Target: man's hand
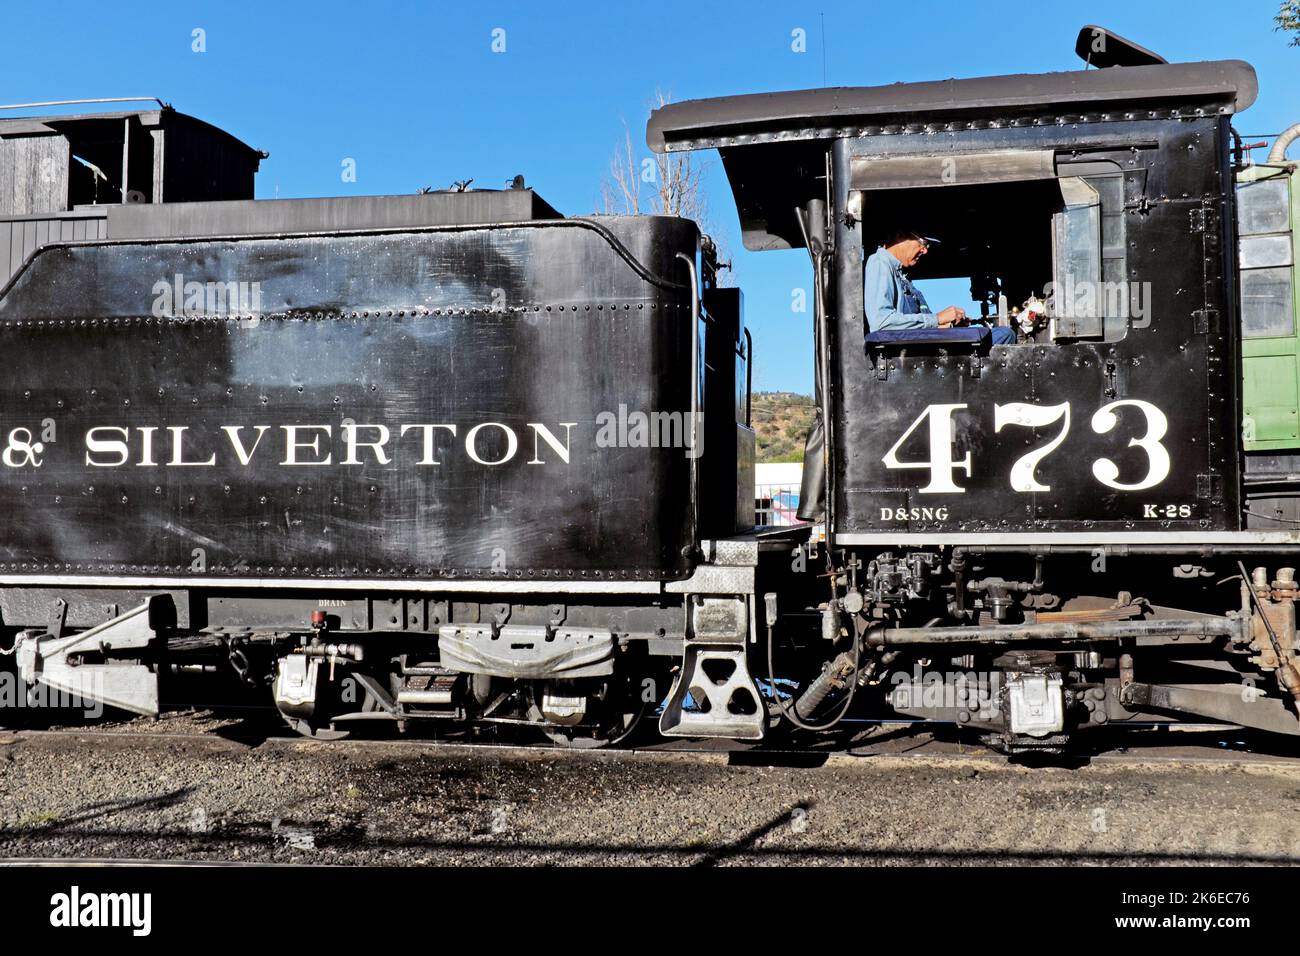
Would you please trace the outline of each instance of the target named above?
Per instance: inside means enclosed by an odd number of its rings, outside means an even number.
[[[938,313],[936,317],[939,328],[946,328],[962,324],[966,321],[966,314],[963,310],[954,306],[949,306]]]

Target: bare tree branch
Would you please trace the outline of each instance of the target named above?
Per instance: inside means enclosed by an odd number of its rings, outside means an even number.
[[[702,222],[706,213],[702,192],[702,177],[707,165],[696,163],[690,153],[661,153],[638,162],[626,120],[624,141],[615,151],[610,162],[609,172],[601,184],[602,211],[607,214],[636,215],[643,213],[642,187],[650,186],[651,195],[643,207],[646,214],[677,216]],[[671,102],[671,96],[661,91],[656,91],[653,108],[659,108]]]
[[[697,160],[691,152],[658,153],[638,159],[628,125],[624,120],[624,138],[611,157],[608,174],[601,181],[601,211],[607,215],[660,215],[681,217],[695,221],[702,232],[713,237],[721,261],[729,258],[716,229],[712,228],[703,189],[704,176],[709,166]],[[671,102],[671,95],[658,89],[652,102],[652,109],[662,107]],[[724,285],[730,282],[730,274],[718,280]]]
[[[602,193],[603,213],[613,215],[640,215],[640,184],[635,153],[633,149],[630,130],[624,120],[625,135],[624,144],[616,150],[610,161],[609,174],[602,182]]]

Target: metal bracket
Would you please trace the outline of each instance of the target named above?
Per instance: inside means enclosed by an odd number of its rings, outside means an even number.
[[[68,604],[63,598],[57,598],[51,603],[49,621],[47,630],[49,637],[56,640],[62,637],[68,611]]]
[[[400,715],[401,709],[385,687],[380,684],[375,678],[360,671],[355,671],[351,675],[370,697],[379,709],[392,715]]]
[[[80,654],[105,655],[111,651],[146,649],[158,636],[158,630],[175,620],[175,608],[170,595],[157,595],[145,603],[100,625],[70,636],[42,635],[22,641],[17,653],[18,673],[27,684],[39,682],[67,694],[80,703],[94,702],[149,716],[159,714],[158,679],[156,671],[146,665],[106,661],[95,663],[78,662]]]
[[[611,675],[614,667],[615,642],[611,631],[597,628],[551,628],[541,625],[510,625],[499,628],[490,624],[472,625],[444,625],[438,629],[439,662],[442,667],[462,673],[474,673],[523,679],[566,679]]]
[[[705,643],[745,644],[748,633],[748,614],[746,602],[732,595],[716,596],[692,595],[689,604],[690,641]]]
[[[686,647],[682,665],[660,719],[659,729],[664,736],[717,737],[751,740],[761,740],[766,730],[766,712],[758,688],[748,670],[745,647],[692,644]]]
[[[1064,708],[1061,676],[1057,675],[1018,673],[1010,675],[1008,686],[1010,729],[1012,733],[1040,737],[1058,733],[1064,729]]]
[[[762,739],[766,729],[766,711],[759,690],[748,669],[746,647],[750,629],[750,609],[748,600],[735,597],[707,597],[696,594],[688,603],[690,640],[685,649],[682,664],[660,719],[660,732],[667,736],[718,737],[752,740]]]
[[[1149,708],[1159,711],[1174,711],[1222,721],[1231,724],[1295,736],[1300,734],[1300,724],[1281,698],[1260,694],[1246,695],[1238,684],[1221,687],[1178,685],[1153,685],[1133,681],[1118,691],[1118,704],[1127,711],[1143,711]]]

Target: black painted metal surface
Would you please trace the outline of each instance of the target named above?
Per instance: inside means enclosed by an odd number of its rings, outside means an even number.
[[[303,237],[58,245],[41,251],[0,298],[0,342],[7,360],[0,374],[0,496],[0,571],[50,574],[332,577],[355,576],[607,580],[681,577],[690,567],[689,459],[682,450],[601,444],[598,426],[621,408],[687,413],[689,399],[690,295],[676,252],[696,255],[698,230],[686,220],[642,217]],[[209,283],[233,283],[220,303]]]
[[[1252,66],[1240,60],[1214,61],[1135,66],[1112,70],[1085,70],[937,80],[866,87],[830,88],[747,94],[671,103],[654,111],[647,126],[647,145],[658,152],[818,138],[837,138],[857,126],[885,123],[948,122],[991,114],[1007,117],[1052,111],[1071,112],[1100,109],[1137,111],[1189,103],[1222,102],[1238,112],[1253,104],[1259,87]]]
[[[1105,70],[728,97],[669,105],[652,116],[646,140],[657,151],[719,147],[734,192],[747,247],[760,249],[804,246],[797,210],[831,194],[834,256],[827,294],[831,316],[830,447],[833,533],[886,542],[885,533],[1097,532],[1199,532],[1240,530],[1237,320],[1229,118],[1256,97],[1255,71],[1240,60],[1211,63],[1142,65]],[[1041,175],[994,200],[996,185],[963,187],[972,156],[1050,156],[1057,177],[1108,176],[1121,181],[1122,200],[1102,213],[1118,215],[1123,231],[1122,258],[1101,250],[1111,271],[1102,278],[1144,298],[1147,317],[1024,344],[981,350],[960,347],[864,350],[863,263],[892,224],[950,237],[914,271],[913,278],[994,275],[1018,291],[1010,306],[1053,278],[1052,215],[1062,207],[1062,182]],[[908,190],[855,187],[852,169],[911,159],[933,160],[936,175]],[[978,188],[986,189],[976,207],[961,204]]]
[[[1124,174],[1127,282],[1148,283],[1149,323],[1134,322],[1117,341],[1075,341],[995,347],[985,356],[953,348],[946,353],[872,356],[863,348],[861,226],[837,222],[836,448],[837,534],[892,531],[988,532],[1238,530],[1237,313],[1230,255],[1233,243],[1226,116],[1093,124],[1087,131],[1090,161],[1112,160]],[[985,129],[947,135],[941,145],[911,137],[890,145],[894,153],[993,148],[1069,148],[1082,131],[1066,128]],[[1069,425],[1062,441],[1016,482],[1016,462],[1052,443],[1065,427],[1065,417],[1035,428],[1016,424],[1013,406],[1068,407]],[[952,480],[947,491],[928,468],[900,467],[933,460],[929,427],[933,416],[951,420],[953,470],[939,469]],[[836,171],[843,184],[853,150],[868,152],[877,146],[862,139],[841,141],[836,148]],[[932,413],[898,446],[894,446],[929,408]]]

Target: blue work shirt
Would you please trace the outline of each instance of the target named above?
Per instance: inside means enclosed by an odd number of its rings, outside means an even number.
[[[864,308],[869,332],[909,329],[938,329],[937,316],[932,313],[922,294],[902,272],[902,264],[895,256],[882,246],[866,260],[864,271]]]

